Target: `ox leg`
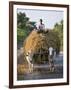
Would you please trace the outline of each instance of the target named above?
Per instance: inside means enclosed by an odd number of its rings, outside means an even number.
[[[54,64],[53,59],[51,63],[52,63],[52,73],[54,70]]]
[[[33,64],[29,63],[31,64],[27,64],[29,65],[29,71],[30,73],[33,72]]]
[[[49,61],[49,66],[50,72],[52,69],[52,67],[50,59]]]
[[[53,73],[54,69],[54,63],[52,59],[49,59],[49,65],[50,71],[52,71]]]
[[[31,72],[33,72],[33,64],[31,64]]]

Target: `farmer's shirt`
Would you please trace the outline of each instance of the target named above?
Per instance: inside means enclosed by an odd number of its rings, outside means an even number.
[[[45,25],[43,24],[39,24],[38,30],[39,29],[40,30],[44,30],[45,29]]]

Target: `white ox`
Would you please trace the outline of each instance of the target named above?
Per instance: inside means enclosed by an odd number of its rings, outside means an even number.
[[[52,48],[54,47],[49,47],[49,56],[48,54],[49,63],[50,71],[52,71],[53,73],[54,69],[54,61],[53,60],[56,55],[56,53],[54,49]]]
[[[29,71],[29,72],[33,72],[33,63],[32,62],[33,54],[31,50],[29,50],[26,55],[26,59],[28,63]]]

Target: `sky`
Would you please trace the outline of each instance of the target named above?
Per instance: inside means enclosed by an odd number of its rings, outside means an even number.
[[[45,28],[53,29],[54,25],[58,22],[59,23],[62,19],[63,21],[63,11],[47,10],[39,10],[33,9],[35,10],[31,9],[17,9],[17,13],[22,12],[22,13],[25,12],[27,17],[31,18],[30,19],[30,21],[35,21],[36,23],[37,28],[39,24],[39,20],[42,19],[45,26]]]

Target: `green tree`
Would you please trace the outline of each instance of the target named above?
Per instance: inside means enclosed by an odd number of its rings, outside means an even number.
[[[25,29],[29,28],[29,29],[33,27],[34,28],[35,27],[35,23],[37,22],[33,21],[29,21],[29,17],[27,17],[25,13],[23,13],[19,12],[18,14],[17,12],[17,24],[18,28],[23,29],[27,28]]]
[[[18,13],[17,14],[17,42],[18,46],[22,46],[20,45],[18,44],[22,44],[23,46],[23,43],[25,39],[33,29],[35,26],[36,21],[35,23],[35,21],[31,21],[29,20],[30,18],[26,16],[27,15],[23,12],[24,13],[20,12]]]
[[[18,28],[22,28],[20,29],[25,28],[26,28],[26,24],[29,20],[28,16],[27,18],[26,15],[27,14],[23,13],[19,12],[21,13],[17,13],[17,24]]]
[[[61,20],[60,23],[56,23],[54,26],[54,32],[58,32],[57,33],[60,39],[61,45],[61,51],[63,48],[63,20]]]

